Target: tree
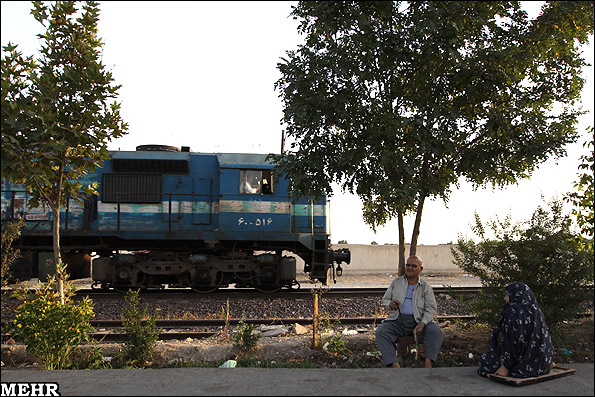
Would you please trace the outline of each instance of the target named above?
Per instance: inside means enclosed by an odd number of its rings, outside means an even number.
[[[101,41],[97,34],[99,15],[98,2],[58,2],[49,4],[35,1],[31,13],[47,30],[39,36],[42,43],[38,60],[23,56],[11,42],[3,47],[1,104],[2,110],[2,178],[14,183],[22,183],[30,193],[29,207],[48,206],[52,212],[54,263],[61,264],[60,243],[60,210],[69,198],[81,201],[85,195],[96,194],[96,185],[83,185],[80,179],[95,168],[108,155],[107,144],[111,139],[119,137],[126,133],[127,125],[121,120],[119,103],[108,104],[108,100],[117,96],[119,85],[114,85],[112,76],[101,63]],[[61,275],[57,273],[58,289],[62,288]]]
[[[290,152],[271,156],[279,171],[289,176],[292,195],[303,196],[332,195],[331,182],[339,183],[343,190],[358,194],[364,203],[364,219],[373,229],[397,216],[399,227],[399,274],[403,274],[405,259],[404,215],[415,214],[410,253],[415,255],[424,203],[427,199],[448,199],[452,189],[462,177],[476,186],[488,184],[501,187],[529,176],[535,168],[549,157],[565,155],[564,145],[578,139],[575,127],[580,110],[574,109],[584,83],[580,70],[585,63],[578,49],[593,31],[593,4],[589,2],[546,2],[538,19],[530,20],[518,2],[326,2],[299,2],[290,15],[300,20],[299,32],[306,35],[305,44],[287,54],[277,66],[283,75],[275,84],[284,103],[284,121],[287,125],[287,136],[294,138]]]
[[[573,319],[580,311],[581,303],[593,299],[593,292],[586,287],[593,283],[593,250],[582,249],[581,237],[572,230],[573,223],[569,215],[563,213],[562,201],[554,199],[547,206],[539,206],[530,219],[512,226],[508,217],[503,221],[496,220],[487,223],[494,235],[491,239],[486,232],[486,228],[477,214],[473,230],[480,238],[479,242],[459,238],[457,247],[451,248],[454,258],[454,263],[466,272],[480,277],[484,289],[479,297],[470,300],[469,304],[482,320],[493,323],[497,320],[503,301],[504,287],[513,282],[524,282],[533,290],[549,326],[553,326],[565,320]]]
[[[584,145],[589,152],[581,157],[582,162],[579,166],[579,170],[582,171],[578,176],[578,180],[574,184],[576,191],[568,193],[566,200],[571,203],[575,207],[572,211],[583,234],[586,238],[586,249],[593,249],[593,241],[595,230],[594,205],[595,188],[594,183],[595,164],[594,157],[594,128],[590,126],[590,141],[586,141]]]

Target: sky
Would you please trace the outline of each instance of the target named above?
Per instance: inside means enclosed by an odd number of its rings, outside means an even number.
[[[122,106],[122,117],[129,126],[128,135],[110,142],[109,150],[135,150],[137,145],[154,144],[190,147],[193,152],[254,153],[279,153],[281,146],[283,104],[273,84],[282,76],[276,67],[288,50],[293,50],[305,40],[297,31],[298,22],[289,16],[293,2],[207,2],[126,2],[100,2],[99,34],[104,44],[102,62],[113,74],[116,83],[121,85],[118,100]],[[590,112],[581,118],[578,129],[583,135],[576,144],[567,146],[567,157],[548,160],[537,169],[531,178],[503,189],[486,188],[475,191],[464,181],[454,190],[447,205],[441,200],[425,202],[418,244],[431,245],[455,242],[458,237],[476,238],[471,229],[476,211],[483,221],[510,216],[514,222],[528,219],[540,204],[573,190],[572,184],[577,178],[579,158],[587,152],[583,145],[587,138],[586,128],[593,125],[593,66],[584,69],[585,84],[581,107]],[[342,193],[338,185],[334,185],[336,191],[330,199],[330,230],[332,244],[344,239],[351,244],[393,244],[399,242],[396,218],[374,232],[362,221],[362,202],[356,195]],[[36,35],[45,30],[30,14],[31,2],[1,1],[1,44],[14,43],[26,55],[35,55],[40,45]],[[593,64],[593,35],[583,51],[588,64]],[[530,17],[537,16],[541,2],[525,2]],[[410,241],[414,218],[405,217],[406,243]]]

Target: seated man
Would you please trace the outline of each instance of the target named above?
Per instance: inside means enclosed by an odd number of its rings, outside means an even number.
[[[382,298],[382,304],[389,312],[389,316],[380,324],[375,333],[378,346],[384,362],[387,367],[400,368],[397,359],[395,345],[398,337],[410,335],[414,332],[418,335],[418,341],[424,343],[426,352],[425,367],[430,369],[437,358],[442,342],[442,333],[438,324],[433,320],[436,313],[437,307],[432,287],[418,276],[422,270],[422,259],[414,255],[407,259],[405,275],[394,279]]]

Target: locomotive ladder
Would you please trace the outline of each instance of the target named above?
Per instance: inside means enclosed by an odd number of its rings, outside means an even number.
[[[329,285],[330,283],[329,277],[336,283],[335,276],[335,270],[332,264],[327,268],[329,265],[328,241],[324,239],[324,246],[321,248],[317,246],[317,240],[315,239],[314,226],[314,204],[312,199],[310,199],[310,215],[312,257],[311,262],[312,267],[310,273],[311,277],[315,277],[320,279],[321,276],[326,281],[322,284]],[[316,260],[322,257],[323,257],[322,262]]]

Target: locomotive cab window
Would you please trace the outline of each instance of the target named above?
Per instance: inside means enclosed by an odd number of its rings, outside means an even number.
[[[240,170],[240,194],[273,194],[271,170]]]

